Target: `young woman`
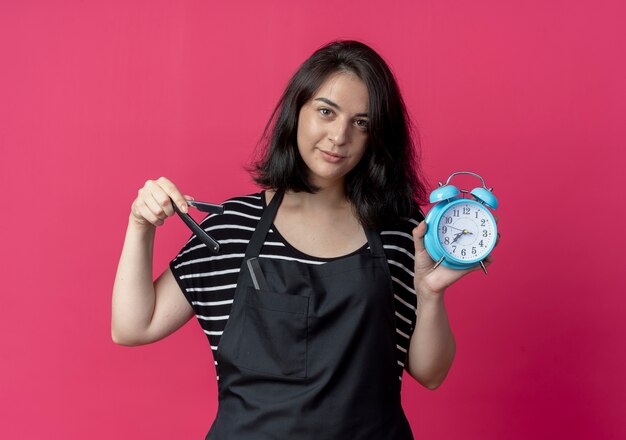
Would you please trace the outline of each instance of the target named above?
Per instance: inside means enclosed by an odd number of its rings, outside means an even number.
[[[187,213],[187,197],[169,179],[148,180],[134,201],[113,292],[112,338],[117,344],[138,345],[154,342],[174,332],[195,315],[206,334],[214,354],[219,386],[219,411],[206,439],[413,439],[399,400],[403,368],[421,384],[433,390],[442,383],[453,361],[456,346],[447,318],[443,297],[446,288],[470,271],[456,271],[440,266],[435,270],[422,242],[426,229],[418,203],[425,198],[406,111],[394,77],[383,59],[367,45],[353,41],[336,41],[321,48],[303,63],[290,81],[266,128],[266,150],[251,172],[264,191],[224,201],[225,214],[206,216],[201,226],[221,243],[220,253],[213,253],[193,235],[154,284],[151,277],[154,230],[174,213],[171,200]],[[259,264],[254,281],[248,263],[251,259]]]

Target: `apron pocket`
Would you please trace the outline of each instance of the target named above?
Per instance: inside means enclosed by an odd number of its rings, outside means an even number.
[[[238,352],[238,364],[244,368],[269,375],[306,378],[307,337],[308,297],[275,293],[270,291],[258,291],[250,287],[247,291],[242,333]]]

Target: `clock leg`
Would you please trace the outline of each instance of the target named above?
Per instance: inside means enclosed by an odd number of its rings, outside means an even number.
[[[482,268],[482,269],[487,276],[488,274],[488,272],[483,262],[484,261],[480,261],[480,265]]]
[[[433,270],[434,270],[443,262],[445,257],[442,256],[436,264],[434,265]]]

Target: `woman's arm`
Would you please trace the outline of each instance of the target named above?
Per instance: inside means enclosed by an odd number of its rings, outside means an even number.
[[[449,324],[444,302],[443,295],[433,295],[429,293],[420,293],[416,291],[417,298],[416,315],[416,324],[409,344],[407,372],[422,385],[432,390],[437,388],[444,380],[452,364],[454,358],[456,347],[455,339]]]
[[[193,316],[193,310],[181,292],[169,268],[168,267],[153,284],[152,277],[152,264],[155,229],[148,229],[136,226],[130,219],[113,289],[111,332],[113,341],[118,344],[131,346],[151,343],[163,338],[177,330]]]
[[[183,196],[173,183],[166,178],[162,177],[155,181],[150,180],[139,190],[137,199],[132,204],[124,243],[113,288],[111,334],[114,342],[123,345],[140,345],[154,342],[172,333],[179,328],[193,316],[193,310],[182,293],[169,268],[153,283],[152,272],[154,240],[157,226],[162,225],[167,217],[175,214],[170,201],[175,201],[183,212],[187,212],[187,196]]]
[[[430,389],[435,389],[443,382],[453,362],[456,348],[455,340],[449,324],[444,301],[444,291],[451,285],[467,274],[480,269],[480,265],[472,269],[460,270],[453,270],[441,265],[435,270],[431,270],[435,263],[425,249],[423,243],[423,238],[426,232],[426,222],[422,222],[412,231],[415,245],[415,272],[414,285],[417,297],[416,318],[416,323],[409,346],[407,372],[420,383]],[[490,256],[485,261],[486,265],[491,263]]]

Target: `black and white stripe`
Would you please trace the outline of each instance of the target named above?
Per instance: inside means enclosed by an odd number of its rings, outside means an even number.
[[[222,215],[207,215],[200,225],[220,243],[222,249],[218,255],[213,254],[193,235],[169,265],[183,293],[195,311],[197,319],[208,338],[212,350],[216,351],[231,310],[238,276],[246,248],[265,207],[263,192],[229,199],[223,203],[225,210]],[[413,287],[414,246],[411,231],[422,218],[414,219],[403,219],[391,228],[386,228],[380,232],[391,275],[394,290],[399,380],[405,367],[409,342],[415,323],[416,296]],[[270,229],[260,255],[264,258],[284,259],[309,264],[323,264],[329,260],[305,255],[286,244],[280,234]]]

